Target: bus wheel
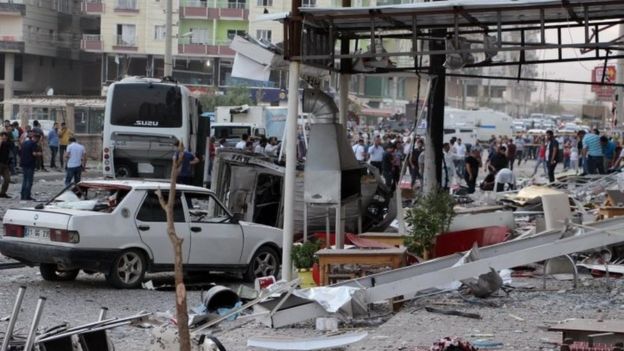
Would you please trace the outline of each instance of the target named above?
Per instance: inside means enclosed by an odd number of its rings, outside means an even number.
[[[116,178],[125,178],[132,177],[133,175],[133,171],[130,165],[122,163],[123,164],[116,165],[115,168],[115,174]]]

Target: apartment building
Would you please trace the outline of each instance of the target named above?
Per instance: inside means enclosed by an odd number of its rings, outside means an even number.
[[[80,94],[91,91],[99,85],[99,81],[92,79],[94,69],[97,73],[97,63],[88,57],[83,57],[80,52],[80,45],[81,20],[77,6],[72,0],[0,0],[0,88],[2,101],[10,99],[16,95],[39,94]],[[14,119],[18,111],[10,104],[4,104],[0,112],[3,119]]]
[[[504,112],[514,117],[529,116],[531,106],[531,94],[537,90],[535,82],[481,78],[448,78],[447,83],[447,103],[453,107],[465,109],[473,109],[484,107]],[[463,69],[463,73],[482,75],[492,77],[518,77],[518,66],[495,66],[493,67]],[[497,59],[508,62],[517,62],[519,58],[519,52],[498,52]],[[522,77],[535,78],[538,74],[536,65],[522,65]],[[519,34],[514,32],[504,33],[503,40],[510,42],[520,42]],[[538,32],[526,32],[526,41],[538,42],[539,37]],[[536,51],[525,51],[525,59],[529,61],[538,59]]]

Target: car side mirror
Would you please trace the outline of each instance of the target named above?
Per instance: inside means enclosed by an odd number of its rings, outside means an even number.
[[[234,224],[238,224],[242,216],[240,213],[234,213],[230,218],[230,223]]]

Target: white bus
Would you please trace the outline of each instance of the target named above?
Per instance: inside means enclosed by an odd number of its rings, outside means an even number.
[[[198,154],[204,154],[206,147],[206,138],[209,132],[209,118],[201,118],[201,105],[187,88],[174,82],[148,78],[132,77],[112,84],[108,86],[103,136],[103,173],[105,177],[135,177],[168,178],[170,174],[175,140],[181,140],[188,151]],[[200,185],[203,163],[196,166],[196,183]]]

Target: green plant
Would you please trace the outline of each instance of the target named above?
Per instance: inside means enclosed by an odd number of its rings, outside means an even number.
[[[312,267],[315,261],[314,255],[320,248],[320,243],[309,241],[302,244],[298,244],[293,246],[291,255],[294,266],[298,269],[308,269]]]
[[[411,226],[410,235],[405,238],[405,244],[409,251],[414,253],[420,256],[424,256],[425,252],[430,252],[433,248],[436,235],[448,231],[453,218],[455,215],[453,197],[446,191],[433,191],[428,194],[419,196],[416,200],[413,207],[406,211],[405,221]]]

